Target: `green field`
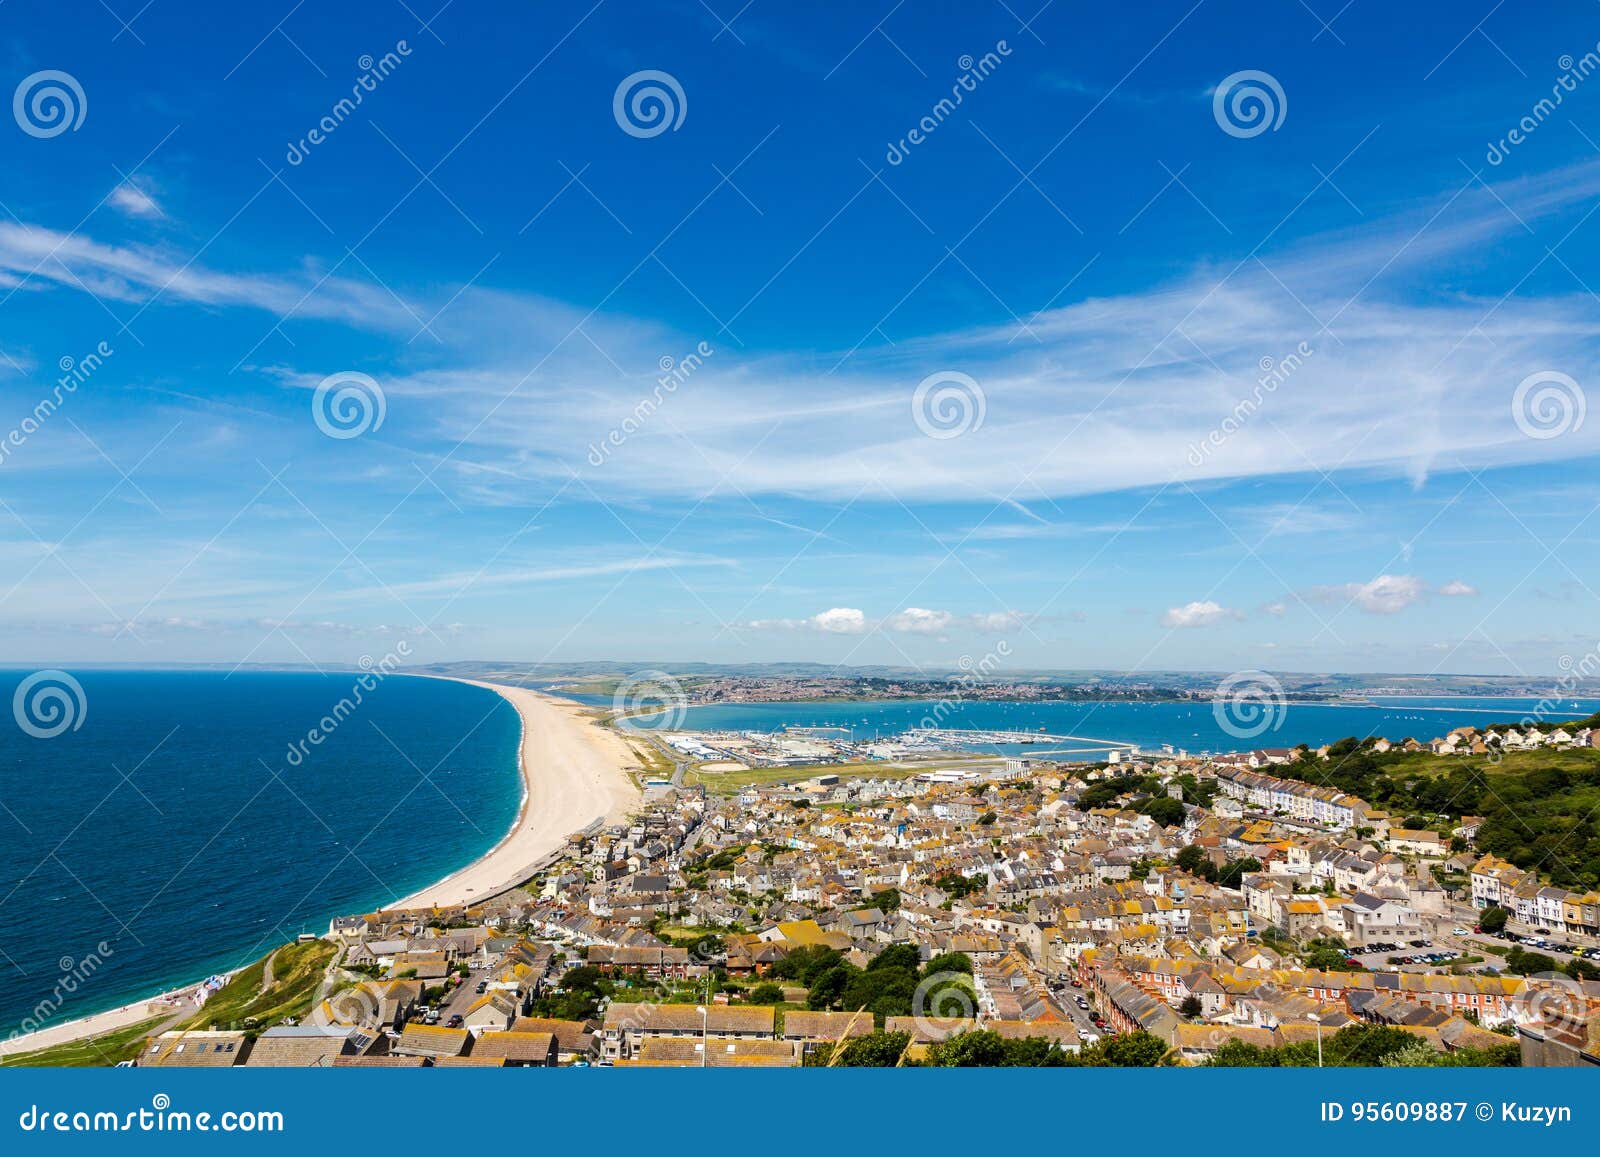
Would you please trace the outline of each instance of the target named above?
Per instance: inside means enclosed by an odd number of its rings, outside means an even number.
[[[79,1067],[112,1066],[121,1061],[132,1059],[141,1051],[145,1038],[167,1018],[156,1017],[107,1034],[25,1053],[8,1056],[0,1060],[0,1067]]]

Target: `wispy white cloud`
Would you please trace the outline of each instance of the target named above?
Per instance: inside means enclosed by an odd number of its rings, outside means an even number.
[[[1190,602],[1182,606],[1168,609],[1161,617],[1161,624],[1165,627],[1175,629],[1188,629],[1213,626],[1226,620],[1244,618],[1241,612],[1229,609],[1212,600]]]
[[[114,208],[132,217],[152,219],[165,217],[164,211],[147,188],[133,181],[126,181],[116,187],[108,197],[108,203]]]
[[[723,348],[676,388],[596,467],[589,452],[654,393],[663,357],[680,357],[701,339],[628,318],[588,314],[538,297],[470,288],[432,324],[443,346],[425,367],[381,375],[396,418],[384,436],[405,439],[404,413],[418,454],[450,450],[448,477],[479,501],[519,492],[527,481],[572,478],[608,499],[776,494],[821,500],[987,500],[1032,513],[1042,500],[1099,492],[1286,474],[1369,472],[1422,480],[1431,472],[1565,459],[1600,452],[1600,422],[1551,438],[1528,438],[1513,419],[1510,402],[1518,381],[1543,368],[1581,374],[1600,359],[1600,326],[1588,296],[1425,297],[1408,280],[1420,266],[1439,270],[1507,231],[1600,197],[1600,162],[1480,189],[1350,232],[1309,239],[1235,269],[1202,267],[1168,284],[1050,309],[1027,323],[930,335],[831,359],[826,373],[811,350],[758,355]],[[449,300],[413,301],[371,282],[309,273],[242,275],[216,271],[164,250],[106,244],[29,225],[0,224],[0,272],[142,302],[154,297],[336,320],[365,328],[413,332]],[[916,383],[939,369],[970,373],[984,393],[985,422],[958,438],[928,438],[911,413]],[[1316,352],[1281,383],[1262,388],[1262,359],[1282,359],[1304,342]],[[1269,519],[1276,533],[1342,518],[1335,509]],[[980,537],[1052,535],[1053,529],[1035,521]],[[296,380],[319,381],[329,367],[303,366]]]
[[[428,314],[406,303],[388,288],[349,278],[316,275],[238,274],[219,272],[180,254],[152,247],[105,244],[78,233],[69,234],[34,225],[0,222],[0,271],[18,279],[84,290],[108,299],[141,303],[159,299],[208,305],[249,307],[277,314],[336,320],[364,328],[415,331]],[[125,195],[125,210],[133,202],[137,190]]]
[[[1395,614],[1413,605],[1422,599],[1427,592],[1427,584],[1418,576],[1382,574],[1367,582],[1356,582],[1316,588],[1311,594],[1324,602],[1347,602],[1355,605],[1364,612],[1374,614]]]
[[[1028,616],[1016,611],[982,612],[962,615],[946,610],[910,607],[877,621],[858,608],[836,607],[805,618],[757,619],[744,624],[747,628],[757,630],[807,630],[833,634],[862,635],[878,629],[904,634],[943,636],[953,630],[984,631],[992,632],[1015,629],[1027,621]]]
[[[1479,592],[1477,588],[1461,580],[1453,580],[1440,587],[1438,593],[1445,597],[1469,597],[1476,596]]]

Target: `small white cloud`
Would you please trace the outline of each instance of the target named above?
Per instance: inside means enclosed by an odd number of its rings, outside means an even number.
[[[109,196],[108,201],[113,207],[130,216],[149,219],[165,217],[163,210],[147,190],[130,181],[117,186]]]
[[[899,632],[922,634],[939,634],[948,629],[954,617],[950,612],[917,608],[908,608],[903,611],[891,616],[887,622],[889,629]]]
[[[806,622],[822,632],[842,634],[862,634],[867,630],[867,622],[863,611],[852,608],[833,608],[816,615]]]
[[[1285,603],[1281,601],[1276,601],[1264,605],[1263,610],[1268,614],[1275,617],[1281,617],[1286,613],[1287,607]]]
[[[1384,574],[1364,584],[1347,584],[1345,590],[1349,599],[1357,604],[1363,612],[1376,614],[1394,614],[1414,604],[1424,595],[1426,588],[1422,580],[1416,576]]]
[[[1461,580],[1453,580],[1440,587],[1438,593],[1445,597],[1469,597],[1476,596],[1479,592],[1476,588]]]
[[[1211,600],[1193,601],[1181,607],[1171,608],[1164,613],[1161,620],[1162,625],[1169,628],[1182,629],[1211,626],[1225,619],[1243,617],[1236,611],[1230,610]]]
[[[973,614],[970,620],[972,626],[980,630],[989,631],[1014,630],[1020,627],[1026,619],[1019,611],[1005,611]]]
[[[1431,588],[1418,576],[1384,574],[1364,583],[1355,582],[1314,588],[1307,593],[1308,597],[1324,603],[1337,604],[1353,604],[1365,613],[1389,615],[1397,613],[1419,602],[1429,594]],[[1448,584],[1462,589],[1451,590],[1451,595],[1477,593],[1465,584]]]

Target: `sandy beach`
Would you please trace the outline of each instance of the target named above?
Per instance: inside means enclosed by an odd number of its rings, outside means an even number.
[[[568,836],[600,818],[610,823],[624,818],[639,805],[640,793],[624,769],[638,764],[637,758],[622,736],[598,725],[580,704],[517,687],[458,679],[497,692],[514,706],[523,724],[519,755],[523,786],[523,799],[513,829],[479,860],[409,897],[386,906],[388,910],[464,904],[503,892],[527,879],[532,867],[563,843]],[[31,1051],[116,1031],[156,1017],[193,1013],[198,1007],[190,997],[199,984],[192,985],[0,1042],[0,1056]]]
[[[624,738],[589,719],[581,705],[520,687],[457,679],[497,692],[517,710],[522,722],[520,758],[524,787],[522,805],[512,830],[484,856],[467,867],[406,898],[385,906],[386,910],[466,904],[492,896],[527,880],[531,868],[573,834],[600,818],[609,823],[623,819],[640,804],[640,792],[623,769],[639,762]]]
[[[153,1019],[192,1015],[203,1006],[192,999],[192,994],[201,986],[197,983],[154,997],[141,999],[116,1008],[47,1027],[26,1035],[0,1041],[0,1056],[31,1052],[36,1050],[108,1033]]]

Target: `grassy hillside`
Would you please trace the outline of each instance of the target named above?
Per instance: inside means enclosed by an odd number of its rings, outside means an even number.
[[[144,1039],[167,1018],[156,1017],[98,1037],[63,1044],[25,1053],[10,1055],[0,1060],[0,1067],[79,1067],[112,1066],[121,1061],[131,1059],[141,1051]]]
[[[1494,853],[1523,868],[1541,871],[1560,887],[1585,888],[1600,885],[1600,749],[1518,751],[1501,756],[1436,756],[1424,753],[1373,753],[1349,739],[1333,746],[1328,760],[1309,757],[1279,770],[1288,777],[1340,788],[1400,817],[1422,817],[1441,828],[1467,814],[1484,817],[1476,841],[1477,850]]]
[[[311,1009],[325,970],[336,952],[335,945],[322,940],[286,945],[237,973],[224,987],[212,996],[198,1013],[179,1027],[194,1029],[231,1028],[250,1030],[269,1027],[287,1018],[301,1018]],[[264,968],[269,958],[272,962],[273,983],[263,991]]]

